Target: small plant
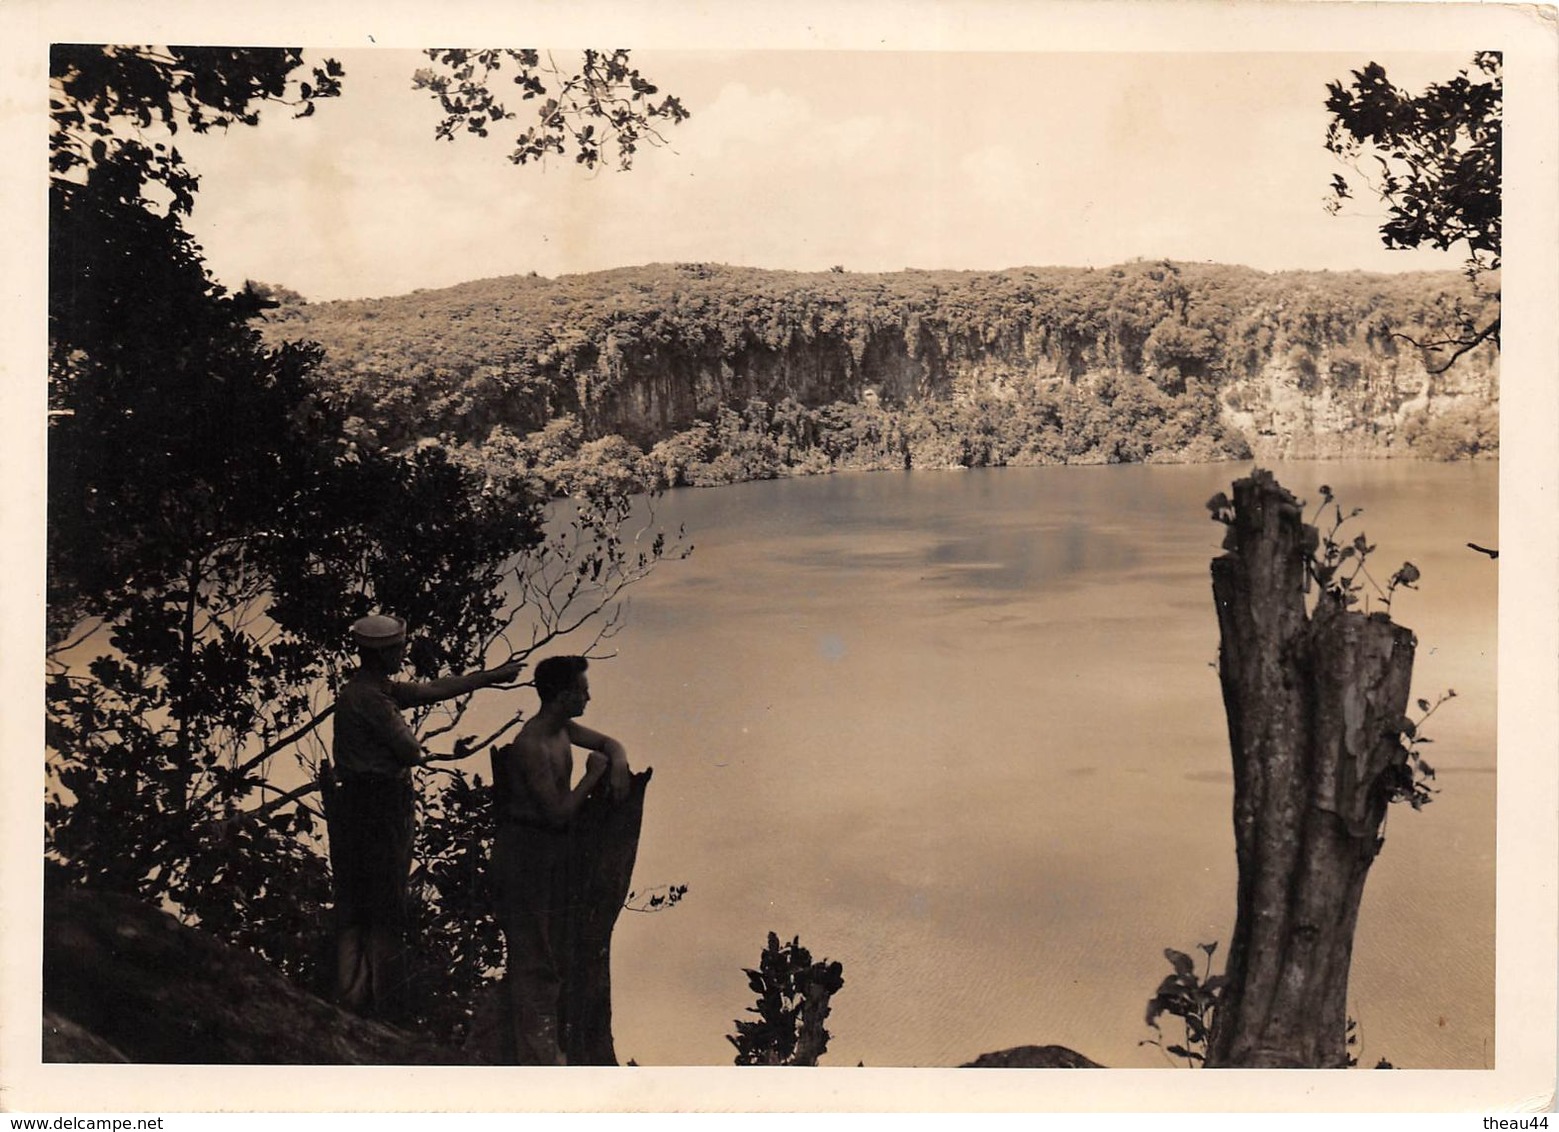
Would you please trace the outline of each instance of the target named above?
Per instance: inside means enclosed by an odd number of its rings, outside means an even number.
[[[1323,485],[1319,488],[1322,500],[1310,524],[1315,527],[1328,507],[1332,508],[1332,526],[1323,536],[1317,529],[1318,545],[1312,546],[1308,564],[1309,575],[1318,585],[1321,593],[1348,609],[1358,603],[1360,595],[1364,594],[1367,613],[1370,596],[1360,579],[1367,581],[1384,610],[1389,611],[1396,589],[1414,589],[1421,576],[1419,569],[1411,562],[1406,562],[1392,575],[1383,589],[1367,569],[1367,558],[1376,548],[1362,532],[1346,543],[1340,537],[1341,527],[1364,512],[1362,508],[1354,508],[1345,516],[1329,485]]]
[[[759,1017],[754,1021],[735,1021],[736,1034],[726,1036],[737,1049],[735,1065],[815,1066],[826,1049],[830,1035],[823,1024],[830,1011],[829,1000],[843,986],[842,963],[814,960],[797,936],[782,946],[776,934],[771,932],[758,969],[744,969],[750,987],[759,1000],[746,1011]]]
[[[1455,689],[1449,689],[1432,704],[1427,699],[1419,698],[1415,703],[1422,714],[1416,721],[1404,715],[1397,729],[1398,740],[1408,755],[1406,762],[1389,768],[1381,781],[1388,802],[1407,801],[1414,810],[1421,810],[1438,790],[1428,785],[1436,778],[1436,771],[1423,757],[1422,747],[1434,741],[1421,734],[1422,724],[1447,701],[1456,697]]]
[[[1174,971],[1164,978],[1148,1005],[1145,1022],[1159,1034],[1158,1038],[1145,1039],[1138,1044],[1157,1046],[1167,1057],[1182,1057],[1189,1068],[1205,1064],[1213,1018],[1220,994],[1226,982],[1225,975],[1211,975],[1211,961],[1219,943],[1215,942],[1197,945],[1207,958],[1204,973],[1198,978],[1193,958],[1174,949],[1165,949],[1164,953]],[[1166,1045],[1159,1020],[1165,1014],[1182,1019],[1183,1041]]]
[[[672,884],[655,886],[642,890],[628,892],[624,905],[624,909],[631,912],[649,913],[667,910],[676,905],[684,898],[688,890],[688,884]]]
[[[1360,1045],[1358,1021],[1351,1016],[1347,1018],[1346,1030],[1347,1068],[1357,1068],[1359,1064],[1358,1052]],[[1384,1057],[1381,1057],[1373,1067],[1377,1070],[1384,1069],[1392,1069],[1396,1067]]]
[[[1345,515],[1328,484],[1320,486],[1321,502],[1306,528],[1306,585],[1315,582],[1321,595],[1346,609],[1358,604],[1362,594],[1366,613],[1372,596],[1388,614],[1397,589],[1415,589],[1422,573],[1412,562],[1406,562],[1381,586],[1367,569],[1367,558],[1376,548],[1362,532],[1346,541],[1341,528],[1364,512],[1356,507]],[[1234,522],[1234,505],[1225,492],[1218,492],[1205,504],[1213,520],[1229,526]],[[1330,506],[1331,510],[1331,527],[1323,533],[1318,526]],[[1365,589],[1365,582],[1373,589],[1373,595]]]

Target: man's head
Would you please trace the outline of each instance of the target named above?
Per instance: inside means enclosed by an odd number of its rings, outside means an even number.
[[[406,638],[406,623],[398,618],[380,614],[374,614],[359,619],[351,626],[351,635],[358,648],[360,657],[365,667],[384,675],[389,675],[399,669],[403,658]]]
[[[588,679],[586,675],[588,660],[582,656],[554,656],[544,660],[536,667],[534,679],[536,690],[543,706],[556,702],[571,719],[582,714],[589,700]]]

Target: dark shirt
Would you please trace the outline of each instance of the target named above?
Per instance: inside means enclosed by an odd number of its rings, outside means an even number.
[[[360,668],[355,670],[338,691],[334,723],[333,753],[336,769],[343,777],[364,776],[388,777],[402,775],[422,757],[421,745],[400,711],[415,702],[411,694],[412,684],[393,681]]]

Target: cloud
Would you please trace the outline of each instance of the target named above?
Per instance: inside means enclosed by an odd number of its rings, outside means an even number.
[[[194,224],[220,277],[235,282],[249,276],[293,286],[312,298],[378,294],[531,270],[550,275],[654,261],[707,260],[792,269],[894,270],[905,266],[991,269],[1024,264],[1107,264],[1140,255],[1247,262],[1257,266],[1406,267],[1382,255],[1371,224],[1325,216],[1319,201],[1335,164],[1322,146],[1324,81],[1346,72],[1345,60],[1308,56],[1072,56],[773,52],[742,55],[683,53],[657,61],[656,80],[687,95],[693,118],[663,131],[667,145],[642,145],[632,172],[583,171],[568,160],[517,167],[506,161],[512,134],[434,142],[438,108],[407,86],[417,56],[349,59],[346,93],[305,122],[270,114],[260,126],[206,139],[180,139],[205,177]]]
[[[1031,197],[1037,181],[1040,163],[1033,154],[1019,154],[1010,147],[1002,145],[980,149],[966,155],[957,163],[966,188],[971,197],[996,202],[1002,202]]]
[[[725,85],[712,105],[701,109],[687,122],[676,128],[674,148],[688,160],[704,165],[711,162],[760,156],[785,147],[786,142],[805,132],[817,116],[806,99],[774,89],[757,93],[741,82]]]

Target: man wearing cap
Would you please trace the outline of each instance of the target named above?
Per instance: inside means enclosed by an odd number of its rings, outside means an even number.
[[[403,934],[408,913],[407,887],[414,838],[414,792],[410,770],[426,761],[422,747],[401,712],[515,680],[523,666],[518,661],[490,670],[418,683],[391,679],[403,663],[407,627],[400,619],[378,614],[360,618],[350,628],[361,662],[339,688],[335,706],[333,750],[335,782],[327,806],[337,925],[338,991],[342,1005],[360,1014],[397,1021],[404,1008]]]

